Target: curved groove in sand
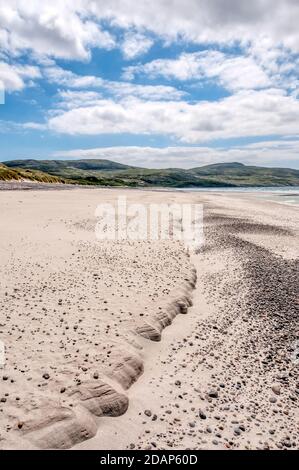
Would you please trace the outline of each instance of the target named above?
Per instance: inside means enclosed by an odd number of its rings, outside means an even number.
[[[17,435],[6,443],[5,448],[58,449],[68,449],[81,442],[95,436],[101,423],[97,418],[104,416],[116,417],[124,414],[128,410],[129,400],[125,393],[138,379],[144,372],[144,366],[143,361],[137,352],[137,348],[142,349],[136,342],[136,355],[131,354],[121,358],[107,377],[107,382],[111,379],[114,383],[119,384],[123,392],[118,391],[107,383],[103,381],[90,382],[75,386],[64,393],[72,399],[72,407],[65,407],[48,404],[44,407],[38,407],[30,413],[26,420],[18,425]],[[196,284],[196,271],[194,266],[191,270],[190,278],[176,300],[171,301],[167,308],[153,317],[151,322],[145,321],[133,331],[133,334],[147,339],[151,341],[161,341],[162,331],[173,322],[174,318],[179,314],[186,314],[192,304],[191,293]]]

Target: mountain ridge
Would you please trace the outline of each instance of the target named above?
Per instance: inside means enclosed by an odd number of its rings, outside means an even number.
[[[299,186],[299,170],[287,168],[264,167],[247,165],[237,162],[216,163],[187,169],[174,168],[158,169],[144,168],[122,164],[114,161],[103,159],[55,160],[19,159],[3,162],[2,166],[6,166],[8,170],[39,172],[50,177],[56,177],[67,183],[76,184],[108,186],[145,187],[157,186],[182,188],[187,187],[243,187],[261,186]]]

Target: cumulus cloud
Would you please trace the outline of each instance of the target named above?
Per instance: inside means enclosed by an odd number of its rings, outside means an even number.
[[[103,31],[97,21],[93,20],[90,15],[89,1],[71,0],[44,2],[36,0],[9,0],[0,0],[0,37],[2,37],[2,48],[13,54],[17,54],[22,51],[31,50],[37,54],[69,59],[77,59],[86,60],[90,58],[90,47],[100,47],[108,49],[115,46],[115,40],[108,31]]]
[[[161,0],[154,2],[143,0],[134,3],[133,9],[131,0],[112,0],[108,2],[98,1],[92,3],[92,11],[99,17],[111,18],[114,24],[126,28],[133,25],[137,28],[144,28],[154,32],[160,36],[170,40],[180,38],[198,43],[216,43],[223,44],[235,41],[245,42],[258,40],[262,37],[268,37],[275,44],[283,43],[287,47],[299,52],[299,32],[298,28],[299,6],[298,1],[292,0],[253,0],[249,2],[237,0],[183,0]]]
[[[153,40],[144,34],[132,32],[129,32],[125,34],[124,40],[121,46],[122,51],[125,58],[129,60],[133,59],[145,53],[150,49],[154,42]]]
[[[157,59],[147,63],[126,67],[122,77],[130,81],[140,74],[150,78],[163,77],[170,80],[174,79],[182,81],[212,81],[232,92],[244,89],[257,89],[276,86],[293,92],[298,90],[299,58],[281,47],[272,48],[266,40],[258,44],[253,44],[246,50],[245,55],[235,55],[215,50],[208,50],[191,53],[182,53],[177,59]]]
[[[146,101],[136,98],[125,98],[121,100],[105,99],[100,100],[93,106],[85,106],[63,112],[49,119],[49,128],[58,132],[73,135],[77,134],[86,135],[130,133],[134,134],[152,134],[173,136],[183,142],[194,143],[209,141],[213,139],[226,139],[235,137],[271,135],[290,135],[299,133],[299,104],[297,100],[276,89],[271,89],[259,91],[246,90],[218,101],[209,102],[205,101],[190,103],[183,101]]]
[[[77,149],[65,151],[57,151],[51,155],[54,158],[64,158],[68,159],[81,158],[96,158],[113,160],[118,162],[135,166],[158,168],[179,167],[190,168],[217,162],[230,162],[237,161],[246,164],[254,165],[277,166],[291,166],[299,168],[298,158],[299,146],[299,140],[292,140],[286,141],[276,140],[241,146],[235,146],[231,148],[195,147],[185,147],[181,146],[160,148],[154,147],[127,146],[85,149]]]
[[[157,59],[143,65],[132,66],[125,68],[124,77],[131,80],[137,74],[144,74],[151,78],[155,78],[161,76],[171,79],[175,79],[184,81],[189,80],[215,80],[222,86],[227,89],[233,91],[243,89],[262,88],[270,86],[271,82],[269,78],[262,68],[250,57],[238,56],[234,56],[230,54],[225,54],[219,51],[209,50],[193,53],[183,53],[176,59]]]
[[[32,83],[31,80],[36,79],[41,77],[40,71],[38,67],[34,66],[26,65],[11,65],[5,62],[0,62],[0,80],[2,83],[5,91],[17,91],[21,90],[25,87],[26,83]]]
[[[252,0],[248,2],[237,0],[183,0],[161,0],[153,2],[142,0],[132,3],[132,0],[71,0],[44,2],[36,0],[0,0],[0,36],[2,47],[11,53],[16,53],[26,50],[31,50],[38,54],[62,58],[86,60],[90,58],[91,48],[98,47],[109,49],[116,46],[116,40],[109,29],[114,26],[130,31],[143,32],[143,40],[139,43],[130,36],[123,47],[124,53],[132,57],[149,47],[149,40],[144,32],[149,31],[166,40],[181,39],[197,43],[226,44],[237,41],[243,43],[254,41],[258,43],[261,38],[268,38],[273,45],[281,44],[299,53],[299,31],[298,27],[299,3],[293,0]]]

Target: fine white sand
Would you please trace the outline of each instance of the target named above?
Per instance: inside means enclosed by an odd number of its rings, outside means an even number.
[[[299,381],[296,354],[298,332],[298,212],[296,208],[259,200],[252,195],[97,189],[72,189],[61,191],[0,191],[1,222],[0,237],[1,273],[0,340],[5,343],[6,363],[0,370],[0,448],[91,448],[95,449],[156,448],[298,448],[298,407]],[[98,241],[95,236],[95,208],[101,202],[115,202],[118,195],[126,195],[129,202],[148,203],[204,203],[206,242],[200,253],[189,255],[181,243],[173,241]]]

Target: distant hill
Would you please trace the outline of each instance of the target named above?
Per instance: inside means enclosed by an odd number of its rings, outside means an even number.
[[[66,179],[82,184],[96,184],[107,185],[106,179],[107,173],[116,172],[133,168],[133,167],[108,160],[100,159],[72,160],[32,160],[16,160],[4,162],[4,164],[11,168],[19,168],[43,171],[43,172]],[[118,185],[116,180],[114,185]]]
[[[245,165],[237,162],[227,163],[221,163],[186,169],[173,168],[165,169],[151,169],[129,166],[108,160],[98,159],[83,159],[79,160],[16,160],[4,162],[8,170],[40,172],[46,177],[57,177],[66,182],[89,185],[140,187],[174,187],[178,188],[191,187],[216,187],[289,186],[299,186],[299,170],[284,168],[270,168]]]
[[[100,159],[66,160],[38,160],[29,159],[25,160],[14,160],[3,163],[10,167],[18,167],[31,169],[35,169],[49,173],[53,173],[57,174],[62,173],[66,174],[69,170],[73,171],[75,170],[94,171],[105,171],[124,170],[129,169],[133,167],[108,160]]]
[[[284,168],[273,168],[253,166],[249,166],[235,162],[233,163],[224,163],[202,166],[204,167],[193,168],[191,171],[199,176],[205,176],[211,179],[219,181],[228,182],[236,186],[273,186],[298,185],[299,181],[299,170]]]

